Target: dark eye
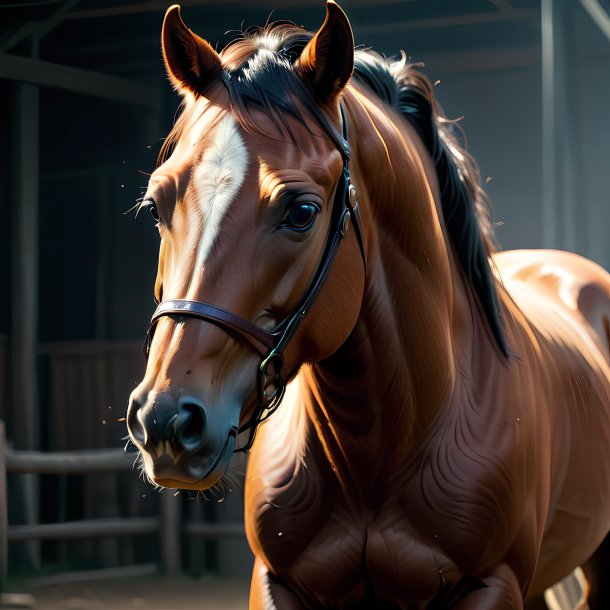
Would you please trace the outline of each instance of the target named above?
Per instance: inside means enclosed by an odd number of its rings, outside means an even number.
[[[151,215],[156,222],[160,222],[160,216],[156,207],[153,203],[148,206],[148,209]]]
[[[318,205],[312,202],[304,202],[293,206],[286,217],[284,225],[287,228],[296,231],[304,232],[311,228],[320,209]]]

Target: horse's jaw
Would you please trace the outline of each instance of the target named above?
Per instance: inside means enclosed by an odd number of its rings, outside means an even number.
[[[231,432],[227,438],[224,445],[219,453],[193,456],[174,456],[171,450],[165,450],[153,457],[149,452],[141,452],[142,460],[147,477],[154,485],[165,488],[199,490],[206,490],[215,486],[222,478],[229,468],[235,445],[235,433]]]
[[[128,425],[131,441],[140,451],[139,463],[144,476],[152,484],[159,487],[205,491],[217,485],[229,469],[237,442],[237,432],[239,425],[240,408],[238,403],[206,409],[205,424],[198,429],[196,420],[185,415],[185,405],[204,404],[192,395],[183,397],[175,404],[171,401],[165,401],[158,394],[151,397],[150,404],[128,418]],[[188,425],[195,422],[192,428]]]

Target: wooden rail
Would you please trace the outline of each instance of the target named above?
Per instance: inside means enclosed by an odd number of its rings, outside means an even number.
[[[97,472],[112,472],[125,471],[133,469],[134,458],[119,449],[101,449],[82,451],[56,452],[48,453],[29,451],[17,451],[5,448],[5,459],[6,469],[9,474],[23,474],[27,473],[48,474],[85,474]]]
[[[94,519],[45,524],[25,525],[13,525],[8,528],[7,536],[8,542],[31,540],[38,540],[61,539],[65,540],[86,538],[132,536],[152,533],[159,530],[160,523],[159,518],[126,518]]]
[[[17,451],[6,446],[4,423],[0,419],[0,592],[5,588],[8,570],[8,543],[33,540],[65,540],[101,537],[122,537],[156,534],[160,535],[161,551],[161,565],[163,573],[170,576],[179,575],[181,567],[181,532],[191,537],[245,539],[244,523],[209,523],[185,522],[181,530],[180,500],[171,493],[160,493],[160,516],[143,518],[138,517],[103,519],[93,519],[56,523],[17,525],[8,525],[8,501],[6,483],[6,474],[50,474],[69,475],[127,471],[133,469],[134,455],[126,455],[121,449],[103,449],[46,453],[31,451]]]
[[[30,451],[18,451],[8,448],[5,441],[4,423],[0,420],[0,591],[5,588],[8,570],[8,543],[18,541],[60,539],[64,540],[103,537],[134,536],[158,533],[161,543],[161,559],[163,572],[175,576],[180,570],[179,515],[176,509],[176,499],[170,494],[162,494],[160,513],[158,517],[146,518],[94,519],[57,523],[17,525],[8,525],[8,501],[6,485],[6,474],[54,474],[67,475],[125,471],[133,468],[133,456],[129,456],[119,449],[99,449],[95,450],[47,453]]]

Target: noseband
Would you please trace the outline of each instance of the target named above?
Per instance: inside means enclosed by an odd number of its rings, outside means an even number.
[[[237,334],[259,352],[261,345],[267,348],[257,373],[258,405],[250,419],[238,429],[238,433],[249,431],[248,443],[234,451],[246,452],[251,448],[259,425],[275,412],[282,400],[286,386],[282,374],[284,359],[283,354],[305,316],[310,309],[324,284],[337,254],[340,243],[345,236],[351,218],[353,222],[366,273],[366,258],[355,186],[350,184],[349,167],[349,152],[347,119],[344,109],[341,104],[342,131],[343,141],[340,150],[343,160],[343,169],[336,188],[329,232],[321,260],[315,275],[299,306],[272,331],[268,331],[231,312],[203,302],[178,299],[167,300],[160,303],[153,315],[146,336],[144,347],[145,356],[148,357],[156,324],[161,317],[168,316],[197,318],[216,325],[231,334]]]

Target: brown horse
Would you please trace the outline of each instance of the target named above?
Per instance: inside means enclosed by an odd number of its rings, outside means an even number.
[[[596,265],[573,254],[551,251],[495,252],[477,170],[435,102],[429,84],[413,66],[355,49],[349,21],[337,5],[329,0],[325,22],[315,35],[286,24],[272,25],[232,43],[220,54],[183,24],[176,5],[168,10],[162,30],[163,51],[170,79],[184,98],[184,110],[168,139],[165,160],[152,176],[143,203],[156,219],[161,241],[155,296],[159,303],[147,339],[147,375],[131,397],[127,426],[151,481],[160,486],[203,490],[219,484],[235,451],[252,446],[246,481],[247,536],[256,558],[250,602],[252,609],[355,608],[517,609],[589,558],[610,528],[610,277]],[[281,407],[264,427],[259,425],[282,402]]]

